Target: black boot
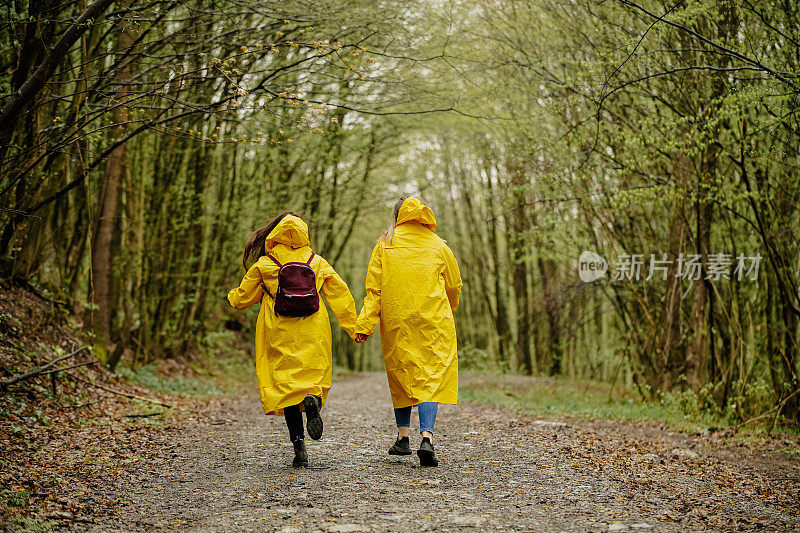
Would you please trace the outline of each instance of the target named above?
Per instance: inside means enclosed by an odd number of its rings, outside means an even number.
[[[323,422],[320,415],[319,405],[317,396],[307,395],[303,401],[306,414],[307,433],[312,439],[317,440],[321,438],[323,431]]]
[[[417,454],[420,460],[420,466],[433,467],[437,467],[439,463],[434,451],[434,447],[429,438],[424,436],[417,452]]]
[[[295,456],[293,460],[293,467],[297,468],[302,467],[308,467],[308,458],[306,449],[304,439],[297,439],[293,441]]]
[[[389,455],[397,455],[404,456],[411,455],[412,451],[410,448],[409,437],[405,437],[401,438],[398,438],[388,451]]]

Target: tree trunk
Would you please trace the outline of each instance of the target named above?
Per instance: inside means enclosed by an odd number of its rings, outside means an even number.
[[[539,259],[539,266],[541,274],[545,309],[548,327],[548,346],[550,365],[549,373],[554,376],[560,374],[562,370],[562,354],[560,323],[559,318],[561,313],[562,307],[555,289],[557,271],[557,267],[553,261],[549,259],[542,259],[540,254]]]
[[[683,248],[686,236],[685,219],[684,221],[685,197],[681,190],[685,184],[690,168],[691,161],[685,154],[678,155],[675,175],[678,176],[678,193],[676,197],[670,227],[667,255],[668,264],[665,283],[666,283],[662,321],[664,325],[656,339],[656,368],[652,369],[656,375],[655,382],[657,387],[662,390],[668,390],[673,386],[675,377],[675,368],[682,366],[680,353],[681,337],[681,304],[682,300],[681,279],[677,275],[677,259]]]
[[[501,252],[499,243],[497,226],[499,214],[495,204],[495,193],[492,172],[493,166],[486,165],[487,198],[489,215],[489,242],[491,247],[493,268],[492,275],[494,279],[495,303],[496,313],[494,314],[495,326],[498,337],[498,349],[497,360],[504,362],[510,362],[511,354],[508,346],[511,336],[506,299],[506,285],[503,274],[505,270],[501,260]]]
[[[691,388],[696,391],[705,383],[706,368],[708,362],[709,330],[708,313],[709,295],[708,286],[702,278],[706,273],[710,240],[711,202],[704,198],[699,198],[696,205],[696,234],[695,253],[701,256],[702,268],[701,279],[693,281],[693,296],[690,323],[690,331],[692,335],[686,358],[686,378]]]
[[[91,256],[92,278],[92,300],[95,306],[93,321],[95,352],[101,361],[106,362],[108,358],[108,344],[112,341],[111,334],[115,303],[113,291],[113,276],[114,242],[127,155],[127,142],[112,151],[107,158],[99,198],[93,233]],[[127,95],[127,85],[131,78],[131,67],[129,63],[122,66],[118,77],[119,87],[116,97],[118,105],[112,110],[112,116],[115,127],[110,130],[108,143],[112,144],[125,135],[128,118],[128,110],[124,105]],[[133,37],[130,31],[129,23],[126,19],[122,24],[117,38],[116,55],[121,58],[133,43]],[[120,9],[126,10],[131,0],[124,0],[119,4]]]
[[[511,165],[507,165],[511,180],[513,201],[512,210],[512,227],[510,243],[513,263],[513,283],[515,296],[517,333],[516,362],[519,369],[526,374],[532,375],[534,370],[532,361],[531,346],[531,326],[530,303],[527,257],[526,235],[529,228],[526,214],[527,210],[524,189],[527,185],[522,170]]]

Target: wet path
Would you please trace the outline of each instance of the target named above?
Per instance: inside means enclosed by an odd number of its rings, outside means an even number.
[[[420,469],[416,455],[401,459],[385,454],[393,439],[393,418],[384,374],[363,374],[346,377],[336,382],[323,413],[326,426],[322,441],[307,440],[311,469],[291,469],[292,452],[282,417],[264,417],[255,398],[230,400],[227,410],[206,425],[176,434],[174,443],[161,451],[145,468],[116,478],[108,496],[118,502],[119,516],[93,526],[91,530],[300,531],[440,531],[470,529],[477,531],[664,531],[754,529],[787,530],[800,527],[800,517],[788,506],[785,491],[769,492],[770,480],[720,458],[687,450],[669,450],[671,445],[619,432],[521,417],[478,404],[440,407],[436,441],[441,467]],[[418,444],[418,437],[412,437],[412,448]]]

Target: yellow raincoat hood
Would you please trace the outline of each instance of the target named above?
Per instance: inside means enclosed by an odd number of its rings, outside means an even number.
[[[380,239],[374,249],[369,263],[366,281],[366,297],[356,325],[356,332],[371,335],[380,323],[381,344],[391,396],[395,409],[426,402],[456,403],[458,395],[458,368],[456,330],[453,314],[458,306],[462,283],[457,263],[450,248],[433,231],[437,226],[434,213],[417,198],[409,196],[400,207],[392,240]]]
[[[296,216],[292,215],[286,215],[268,235],[265,242],[265,250],[270,251],[277,244],[284,244],[293,248],[298,248],[309,245],[309,235],[308,226],[303,220]]]
[[[417,222],[427,227],[432,231],[436,231],[437,225],[435,216],[432,210],[419,199],[413,196],[404,200],[398,213],[398,217],[395,226],[398,226],[407,222]]]

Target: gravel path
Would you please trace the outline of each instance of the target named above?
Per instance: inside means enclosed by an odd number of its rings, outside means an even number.
[[[440,468],[419,468],[416,455],[400,459],[385,452],[393,440],[393,418],[384,374],[359,374],[337,379],[324,412],[325,433],[321,442],[307,440],[311,469],[291,469],[292,454],[283,418],[263,416],[255,396],[231,400],[207,423],[181,432],[142,468],[116,476],[106,495],[118,508],[118,515],[89,526],[90,530],[297,531],[357,532],[364,531],[451,531],[467,529],[478,531],[593,531],[800,530],[798,462],[789,462],[784,477],[776,478],[750,465],[743,457],[724,457],[711,451],[674,448],[687,442],[644,436],[627,425],[540,421],[479,404],[440,406],[436,439]],[[419,437],[412,437],[412,448],[419,444]]]

